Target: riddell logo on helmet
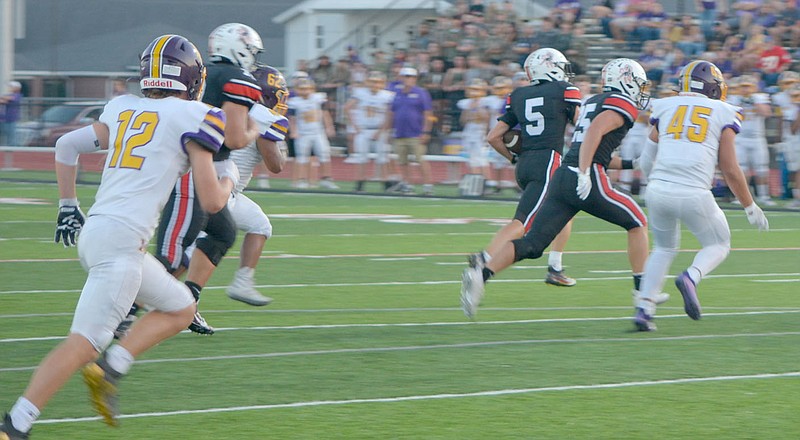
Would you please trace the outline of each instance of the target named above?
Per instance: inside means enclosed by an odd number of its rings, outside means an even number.
[[[159,88],[170,89],[174,88],[174,81],[169,79],[148,78],[150,79],[141,79],[141,87],[146,88]]]

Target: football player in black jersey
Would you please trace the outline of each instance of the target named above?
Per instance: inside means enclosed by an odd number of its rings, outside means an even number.
[[[529,85],[518,88],[508,96],[505,111],[487,137],[489,143],[498,152],[516,164],[515,172],[517,183],[523,191],[514,218],[497,232],[486,249],[469,257],[470,267],[480,270],[510,241],[521,238],[530,228],[545,198],[553,174],[560,165],[564,144],[564,136],[567,125],[575,123],[581,101],[579,89],[566,81],[572,76],[570,64],[561,52],[550,48],[542,48],[530,54],[525,63],[525,70],[530,81]],[[554,243],[550,255],[547,283],[562,286],[572,286],[576,282],[562,273],[561,254],[569,236],[571,223],[568,223]],[[521,131],[521,154],[515,158],[503,142],[503,135],[518,124]],[[465,314],[470,318],[475,311],[466,295],[461,299]]]
[[[538,258],[561,230],[580,210],[622,227],[628,231],[628,254],[633,273],[635,294],[639,292],[639,284],[648,252],[648,237],[644,212],[631,197],[612,188],[606,168],[631,168],[632,164],[610,156],[635,121],[639,110],[645,108],[649,99],[646,89],[648,83],[644,69],[635,61],[628,59],[615,59],[606,64],[601,74],[603,93],[592,97],[583,104],[570,149],[559,169],[554,173],[547,197],[533,220],[530,230],[521,238],[505,244],[484,267],[477,266],[465,269],[462,279],[462,304],[468,315],[474,315],[483,295],[485,282],[500,271],[523,259]]]
[[[226,116],[225,143],[214,157],[215,165],[219,167],[228,166],[230,150],[244,148],[259,136],[258,128],[249,118],[249,111],[261,98],[262,92],[251,72],[255,68],[257,54],[263,51],[262,41],[257,32],[250,27],[239,23],[226,23],[217,28],[209,35],[209,50],[210,56],[207,71],[206,89],[202,101],[222,109]],[[186,282],[198,302],[200,292],[222,258],[235,241],[236,227],[228,208],[209,216],[200,209],[188,174],[179,180],[161,217],[157,237],[157,252],[159,260],[177,277],[188,267]],[[208,325],[198,311],[189,329],[199,334],[213,334],[214,329]],[[185,255],[185,250],[196,240],[196,248],[191,256]],[[207,235],[197,239],[199,232],[204,231]]]

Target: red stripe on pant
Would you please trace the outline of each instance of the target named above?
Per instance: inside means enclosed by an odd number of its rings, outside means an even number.
[[[176,248],[178,247],[177,241],[180,237],[181,230],[186,219],[189,204],[191,197],[189,197],[191,173],[186,173],[180,180],[180,192],[176,196],[175,204],[176,202],[178,205],[178,212],[175,225],[169,239],[167,257],[171,264],[176,260],[175,259]]]
[[[617,191],[610,185],[610,181],[604,167],[599,164],[594,164],[595,168],[595,171],[599,177],[599,180],[602,186],[602,191],[611,199],[622,204],[632,212],[642,226],[646,226],[647,222],[646,217],[640,207],[629,197],[624,194]]]
[[[525,233],[529,232],[533,222],[539,209],[542,205],[552,182],[552,179],[556,170],[561,166],[561,156],[558,152],[554,151],[551,154],[550,166],[547,171],[548,178],[547,179],[546,184],[540,197],[539,203],[535,205],[533,213],[524,224]]]

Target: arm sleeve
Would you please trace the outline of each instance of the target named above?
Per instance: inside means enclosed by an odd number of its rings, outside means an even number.
[[[183,146],[189,141],[194,141],[203,147],[215,153],[219,151],[224,141],[225,121],[225,114],[221,109],[213,107],[208,110],[200,124],[198,131],[185,133],[182,137]]]
[[[78,158],[81,153],[87,153],[96,151],[100,149],[100,143],[92,125],[90,125],[70,132],[62,136],[57,140],[55,148],[55,160],[60,163],[67,165],[75,166],[78,162]]]

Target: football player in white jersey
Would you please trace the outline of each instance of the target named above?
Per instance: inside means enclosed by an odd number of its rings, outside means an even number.
[[[491,94],[483,98],[484,105],[489,108],[490,113],[489,122],[489,131],[497,124],[497,120],[505,111],[506,100],[508,95],[513,91],[513,84],[510,78],[503,76],[496,76],[491,83]],[[493,148],[489,148],[488,156],[488,160],[490,164],[490,176],[486,183],[487,188],[495,192],[499,192],[504,185],[516,188],[517,186],[513,179],[513,173],[514,167],[508,160]],[[512,174],[511,178],[504,180],[504,172],[509,172]]]
[[[0,425],[0,439],[27,439],[33,422],[50,398],[81,368],[95,408],[109,425],[117,425],[117,383],[128,371],[136,357],[149,348],[185,329],[192,320],[196,307],[189,288],[169,274],[160,262],[145,251],[157,225],[159,215],[177,181],[191,166],[203,209],[213,213],[223,208],[236,179],[235,174],[217,176],[211,155],[220,149],[224,137],[225,119],[222,110],[197,102],[204,88],[205,70],[199,51],[187,39],[176,35],[164,35],[151,42],[141,56],[140,85],[146,98],[126,95],[110,100],[97,123],[68,133],[59,139],[55,148],[56,168],[60,199],[56,242],[63,240],[65,246],[75,245],[79,232],[78,253],[88,277],[79,298],[69,335],[40,364],[27,388]],[[86,222],[78,205],[75,182],[79,154],[108,148],[101,182]],[[115,329],[136,299],[151,308],[118,344],[107,349]]]
[[[254,273],[266,242],[272,236],[272,226],[268,217],[257,203],[248,198],[243,192],[251,180],[254,167],[263,162],[269,171],[275,173],[281,172],[285,163],[285,159],[277,143],[283,142],[288,129],[288,120],[285,116],[287,109],[288,90],[285,79],[281,72],[270,66],[259,66],[253,73],[262,91],[263,104],[256,104],[250,111],[250,117],[258,124],[260,135],[255,142],[242,149],[231,151],[231,158],[239,170],[240,177],[229,206],[237,228],[245,233],[240,252],[240,266],[227,290],[227,294],[230,298],[256,306],[265,306],[273,300],[254,289]]]
[[[781,73],[778,82],[781,91],[772,96],[773,104],[780,108],[782,119],[782,140],[778,147],[783,154],[788,171],[793,175],[795,184],[792,193],[793,201],[787,206],[795,209],[800,208],[800,136],[792,132],[792,125],[799,115],[798,108],[798,85],[800,85],[800,74],[788,70]]]
[[[345,105],[345,111],[348,115],[350,123],[349,127],[354,131],[354,161],[357,165],[355,192],[362,192],[366,178],[366,164],[369,160],[368,156],[371,151],[375,153],[376,159],[377,176],[387,176],[387,165],[389,161],[389,147],[387,133],[381,130],[385,117],[394,98],[394,93],[386,89],[386,75],[378,71],[373,71],[368,74],[366,81],[367,87],[354,89],[352,96]]]
[[[649,184],[645,199],[648,208],[654,247],[645,266],[645,272],[641,285],[641,294],[636,300],[635,327],[642,332],[656,330],[653,320],[656,309],[655,296],[660,292],[666,275],[679,249],[681,222],[689,229],[702,246],[691,265],[676,278],[675,283],[683,298],[685,311],[690,318],[697,320],[702,316],[696,288],[700,281],[724,261],[730,250],[730,231],[726,218],[710,191],[716,167],[720,169],[730,189],[745,208],[749,222],[762,230],[768,230],[768,220],[753,200],[743,173],[737,162],[734,138],[741,129],[742,121],[741,109],[725,102],[727,87],[719,69],[710,62],[699,60],[686,65],[679,75],[679,95],[657,100],[653,103],[651,121],[653,127],[641,159],[642,170],[649,175]]]
[[[483,175],[488,178],[488,153],[489,147],[486,137],[488,132],[489,120],[492,113],[484,100],[486,96],[488,85],[483,79],[475,78],[470,80],[465,89],[466,98],[458,101],[456,106],[461,110],[460,121],[463,128],[461,138],[462,146],[467,157],[470,173]]]
[[[768,206],[774,206],[775,202],[771,200],[768,189],[769,153],[765,131],[765,118],[772,114],[769,95],[762,93],[758,93],[758,83],[753,75],[742,75],[738,81],[738,95],[731,96],[729,102],[733,105],[741,107],[744,118],[740,135],[736,137],[736,153],[741,167],[748,177],[752,174],[755,178],[757,195],[760,202]]]
[[[295,89],[297,96],[290,97],[288,101],[290,128],[290,136],[294,139],[295,161],[297,169],[295,187],[300,188],[309,188],[310,158],[312,149],[319,162],[321,171],[320,187],[331,189],[339,188],[333,181],[331,175],[331,163],[329,137],[335,136],[333,122],[329,112],[323,108],[328,99],[325,93],[316,93],[314,82],[310,79],[298,79]]]

